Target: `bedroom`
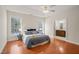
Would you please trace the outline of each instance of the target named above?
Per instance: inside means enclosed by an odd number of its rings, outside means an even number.
[[[78,27],[76,27],[78,25],[78,22],[79,20],[78,19],[79,19],[78,15],[79,15],[79,11],[78,10],[79,10],[79,6],[74,6],[74,5],[69,6],[69,5],[65,6],[64,5],[61,6],[61,5],[50,5],[48,6],[46,5],[46,6],[42,6],[42,5],[31,5],[29,6],[29,5],[24,5],[24,6],[23,5],[15,5],[15,6],[13,6],[11,5],[11,6],[10,5],[8,6],[8,5],[3,5],[3,6],[0,6],[0,15],[1,15],[1,19],[3,19],[3,20],[0,20],[0,23],[1,25],[0,25],[1,29],[0,29],[0,32],[1,34],[0,35],[1,35],[0,39],[3,39],[3,40],[0,40],[0,45],[2,45],[0,46],[0,52],[4,53],[5,55],[6,53],[13,53],[14,54],[14,53],[26,53],[26,54],[34,54],[34,53],[38,53],[41,54],[41,53],[44,53],[44,54],[52,54],[52,53],[79,53],[79,50],[78,49],[79,49],[79,46],[76,46],[75,44],[77,44],[78,45],[79,44],[79,41],[78,38],[79,38],[78,35],[79,34],[78,31],[79,28]],[[56,36],[56,30],[61,30],[63,28],[64,31],[66,32],[65,35],[62,35],[66,37],[61,37],[61,35],[60,34],[57,34],[57,35],[59,35],[59,36]],[[72,46],[75,46],[75,47],[71,47],[71,44],[69,43],[69,44],[66,44],[66,42],[63,41],[67,41],[67,43],[69,42],[74,43],[74,45],[72,44]],[[61,48],[61,45],[62,47],[66,47],[66,52],[63,52],[62,49],[64,49],[64,48]],[[28,33],[28,36],[29,36],[29,34],[32,34],[32,36],[30,35],[30,37],[28,37],[28,39],[27,39],[28,41],[26,41],[26,38]],[[26,47],[28,45],[28,46],[31,46],[30,48],[32,47],[35,47],[31,49],[29,49]],[[71,50],[71,48],[75,48],[76,47],[76,48],[78,48],[78,49],[75,50],[75,49],[73,49],[72,51],[70,51]],[[28,41],[33,43],[32,44],[35,44],[31,46],[31,44],[30,43],[28,43]],[[62,23],[64,23],[64,26],[62,26]],[[55,38],[58,40],[55,40]],[[59,42],[62,42],[62,43],[59,43]],[[64,45],[64,43],[67,45]],[[71,23],[71,21],[73,22]],[[31,38],[33,38],[32,40]],[[38,39],[37,41],[36,39]],[[36,41],[34,41],[35,39]],[[8,43],[6,43],[8,41]],[[37,43],[39,43],[38,45]],[[58,23],[56,24],[56,23]],[[42,43],[42,42],[44,42]],[[19,43],[17,44],[17,43]],[[43,10],[44,10],[44,11]],[[65,23],[64,22],[65,22]],[[25,39],[24,39],[25,38]],[[40,39],[39,39],[40,38]],[[44,41],[43,41],[44,40]],[[41,43],[40,42],[41,42]],[[28,44],[27,43],[28,43]],[[70,44],[70,45],[69,45]],[[53,47],[52,47],[53,46]],[[3,52],[2,52],[3,51]],[[73,52],[72,51],[73,51]],[[76,52],[77,51],[77,52]]]

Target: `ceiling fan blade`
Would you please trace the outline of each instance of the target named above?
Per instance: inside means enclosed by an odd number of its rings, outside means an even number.
[[[55,12],[55,10],[50,10],[50,12]]]
[[[51,5],[48,7],[52,8],[56,6],[57,5]]]

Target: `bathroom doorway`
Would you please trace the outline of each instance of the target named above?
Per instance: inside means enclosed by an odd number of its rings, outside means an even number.
[[[55,20],[54,24],[55,26],[55,35],[56,37],[60,37],[67,38],[67,19],[62,19],[60,20]]]

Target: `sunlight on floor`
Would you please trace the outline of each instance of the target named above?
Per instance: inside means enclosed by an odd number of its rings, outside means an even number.
[[[15,45],[11,47],[11,53],[17,53],[15,52],[21,53],[22,48],[17,45]],[[14,50],[14,48],[15,48],[15,49]]]
[[[64,48],[61,46],[58,47],[61,53],[64,53]]]

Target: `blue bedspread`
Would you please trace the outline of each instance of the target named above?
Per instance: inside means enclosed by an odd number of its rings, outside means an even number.
[[[50,39],[48,35],[33,35],[35,36],[30,36],[26,38],[25,44],[27,45],[27,48],[32,48],[32,46],[37,44],[42,43],[46,41],[50,42]]]

